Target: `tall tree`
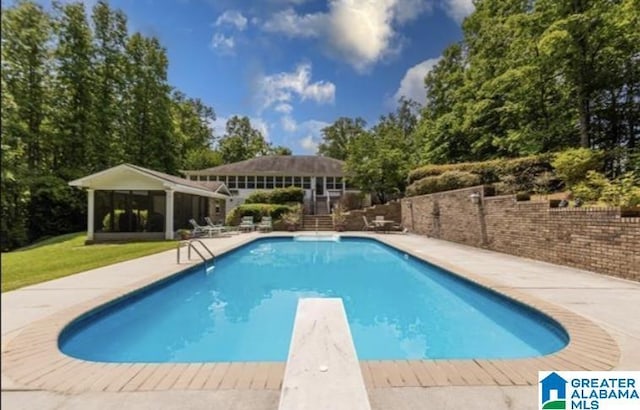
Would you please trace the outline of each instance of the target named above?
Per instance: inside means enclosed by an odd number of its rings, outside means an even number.
[[[168,62],[165,51],[160,45],[156,38],[145,38],[140,33],[136,33],[129,38],[127,45],[127,91],[124,104],[128,113],[127,117],[125,154],[129,161],[139,165],[170,173],[177,172],[179,161],[177,149],[179,145],[176,139],[172,124],[171,109],[170,87],[167,82],[167,68]]]
[[[95,45],[93,66],[95,74],[95,117],[96,129],[94,133],[95,140],[92,141],[94,157],[92,161],[95,169],[102,169],[124,161],[124,144],[125,140],[124,129],[125,112],[121,109],[124,97],[124,89],[126,82],[126,61],[125,50],[127,39],[127,23],[126,16],[120,11],[111,10],[107,2],[100,0],[93,8],[92,18],[94,30],[94,39]]]
[[[318,147],[318,153],[321,155],[341,160],[345,160],[348,155],[348,147],[351,141],[356,138],[364,132],[366,124],[365,120],[361,118],[356,118],[340,117],[332,124],[322,129],[322,141]]]
[[[18,144],[24,144],[24,159],[31,171],[36,173],[46,171],[50,165],[47,138],[48,134],[44,122],[49,110],[50,72],[52,63],[49,43],[51,36],[51,18],[42,8],[31,1],[19,1],[13,8],[2,8],[2,75],[3,81],[2,94],[9,94],[14,108],[14,114],[11,121],[3,122],[2,127],[3,143],[16,148]]]
[[[229,163],[236,162],[252,158],[258,155],[264,155],[268,153],[269,146],[260,131],[252,127],[251,123],[248,117],[243,117],[233,116],[226,122],[226,133],[219,141],[218,149],[222,156],[224,163]]]
[[[179,145],[179,157],[183,160],[181,167],[186,168],[187,162],[193,162],[193,159],[197,157],[199,162],[208,157],[205,152],[209,150],[214,140],[213,130],[211,124],[215,121],[216,117],[213,108],[207,106],[199,99],[195,99],[187,98],[182,92],[174,91],[172,95],[172,116],[175,138]],[[199,153],[195,156],[191,153],[195,151]]]
[[[57,43],[55,52],[56,62],[53,119],[55,138],[54,168],[59,177],[68,178],[79,177],[94,169],[93,164],[97,156],[101,154],[97,152],[94,143],[97,139],[95,135],[96,129],[94,110],[95,106],[95,78],[92,64],[94,50],[92,40],[92,33],[88,24],[83,2],[56,6],[58,14],[55,27]]]
[[[416,165],[417,158],[415,154],[419,142],[416,138],[415,130],[417,123],[417,104],[409,100],[401,99],[395,112],[382,116],[377,124],[369,132],[361,132],[348,143],[346,163],[350,182],[365,192],[371,193],[378,202],[384,203],[390,199],[400,197],[406,186],[406,176],[409,170]]]

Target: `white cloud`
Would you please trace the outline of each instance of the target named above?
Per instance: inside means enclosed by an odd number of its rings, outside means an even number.
[[[330,125],[329,123],[317,120],[308,120],[298,124],[297,130],[303,137],[299,138],[297,141],[298,146],[306,153],[312,154],[317,152],[317,148],[321,140],[321,130]]]
[[[396,2],[395,11],[395,19],[398,23],[402,24],[413,20],[419,17],[422,13],[432,10],[432,2],[424,0],[401,0]]]
[[[211,43],[211,47],[216,50],[224,54],[229,54],[233,53],[235,46],[235,41],[233,36],[226,37],[226,36],[220,33],[215,33],[212,39]]]
[[[289,115],[285,115],[281,117],[281,124],[283,129],[287,132],[292,132],[296,131],[297,127],[297,124],[294,118]]]
[[[271,16],[262,26],[265,31],[285,34],[290,37],[319,38],[325,42],[331,54],[346,61],[359,71],[363,71],[386,56],[399,51],[399,36],[395,29],[394,24],[400,25],[414,19],[424,12],[430,9],[430,3],[426,0],[330,0],[328,13],[297,14],[292,8],[281,11]]]
[[[296,95],[301,101],[311,100],[321,104],[324,103],[332,103],[335,99],[335,85],[327,81],[318,81],[311,84],[311,64],[305,63],[299,65],[294,72],[283,72],[273,75],[263,76],[258,79],[258,85],[259,91],[258,98],[260,102],[261,109],[266,109],[277,103],[281,109],[283,103],[288,105]]]
[[[263,23],[263,29],[268,32],[282,33],[290,37],[317,37],[321,34],[326,19],[324,13],[315,13],[302,15],[298,15],[293,9],[289,8],[276,13]]]
[[[459,23],[463,21],[465,17],[472,13],[475,9],[473,2],[473,0],[444,0],[444,7],[447,14],[454,20]]]
[[[426,94],[424,82],[424,79],[427,73],[431,71],[441,58],[439,56],[438,58],[428,59],[408,69],[400,83],[400,85],[394,96],[394,103],[398,101],[400,97],[404,96],[406,98],[419,102],[420,104],[424,104],[426,100]]]
[[[300,138],[299,144],[303,150],[307,153],[316,153],[318,148],[319,142],[314,139],[313,136],[309,135],[305,137],[301,139]]]
[[[293,108],[290,104],[284,103],[280,103],[275,108],[274,107],[275,111],[285,114],[288,114],[292,112]]]
[[[222,14],[218,17],[215,23],[216,26],[228,25],[235,26],[239,31],[243,31],[246,28],[248,20],[239,11],[235,10],[227,10]]]

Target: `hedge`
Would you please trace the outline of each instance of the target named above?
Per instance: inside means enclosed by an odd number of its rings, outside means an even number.
[[[542,154],[512,159],[500,159],[478,162],[470,162],[450,164],[426,165],[413,170],[408,174],[408,183],[411,184],[426,177],[441,175],[446,172],[455,171],[467,172],[479,175],[482,183],[487,184],[495,182],[508,175],[512,175],[519,179],[525,178],[530,179],[543,172],[553,170],[550,162],[553,157],[549,154]]]
[[[279,204],[302,203],[304,198],[304,192],[302,188],[296,187],[289,187],[285,188],[278,188],[267,191],[256,191],[246,198],[245,204]]]
[[[243,204],[233,209],[227,214],[226,221],[226,225],[238,225],[242,217],[247,216],[253,216],[255,222],[260,222],[263,216],[270,216],[274,219],[280,218],[283,214],[294,210],[293,206],[274,204],[266,204]]]
[[[415,182],[408,187],[406,191],[407,196],[413,196],[422,195],[445,191],[481,185],[482,181],[479,175],[468,172],[451,170],[453,171],[447,171],[439,175],[425,177]]]

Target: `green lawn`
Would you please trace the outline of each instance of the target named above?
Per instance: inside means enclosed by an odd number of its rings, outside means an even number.
[[[84,245],[86,238],[86,233],[74,233],[55,237],[18,250],[1,254],[1,288],[3,292],[92,269],[174,248],[176,247],[176,241],[132,242],[133,243]]]

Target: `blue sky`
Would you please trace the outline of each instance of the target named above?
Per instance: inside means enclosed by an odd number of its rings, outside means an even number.
[[[169,83],[192,97],[198,97],[215,109],[218,119],[214,125],[217,135],[222,135],[226,119],[233,115],[248,115],[272,144],[289,146],[295,154],[313,153],[320,138],[320,129],[341,116],[362,117],[372,126],[381,115],[394,109],[397,98],[401,95],[424,101],[423,77],[448,45],[461,39],[460,21],[473,10],[472,0],[132,0],[110,0],[111,7],[123,9],[129,19],[129,29],[158,37],[169,54]],[[96,0],[84,0],[90,8]]]

